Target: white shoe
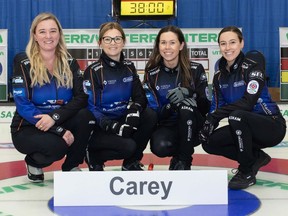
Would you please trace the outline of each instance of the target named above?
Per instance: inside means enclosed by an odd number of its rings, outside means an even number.
[[[44,181],[44,174],[42,168],[37,168],[30,165],[27,165],[27,172],[29,181],[33,182],[34,183],[40,183]]]

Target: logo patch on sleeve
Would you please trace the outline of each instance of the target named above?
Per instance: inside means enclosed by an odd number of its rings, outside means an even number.
[[[257,81],[253,80],[249,82],[247,86],[247,92],[250,94],[256,94],[258,91],[259,87],[259,83]]]

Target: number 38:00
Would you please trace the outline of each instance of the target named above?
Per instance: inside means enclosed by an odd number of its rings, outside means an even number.
[[[153,3],[149,2],[151,3],[131,3],[130,11],[131,13],[144,14],[146,13],[151,14],[159,14],[164,13],[164,3],[159,2],[157,3]]]

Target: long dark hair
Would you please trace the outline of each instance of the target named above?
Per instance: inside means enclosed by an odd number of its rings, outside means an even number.
[[[186,43],[184,35],[180,28],[177,27],[172,25],[168,25],[170,26],[163,27],[159,32],[157,36],[155,41],[153,50],[151,55],[146,65],[145,70],[145,74],[151,69],[155,67],[159,66],[160,61],[162,61],[162,57],[160,54],[159,48],[160,38],[161,34],[167,32],[172,32],[176,34],[180,44],[184,43],[184,46],[182,50],[180,50],[179,55],[179,63],[181,74],[181,83],[183,87],[187,87],[191,86],[192,79],[191,72],[190,64],[189,55],[187,47],[187,43]]]

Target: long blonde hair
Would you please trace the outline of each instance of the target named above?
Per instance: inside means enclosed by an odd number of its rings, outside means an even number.
[[[56,53],[55,51],[56,58],[55,63],[53,69],[53,75],[57,81],[57,87],[63,86],[69,88],[73,88],[73,75],[69,67],[68,58],[71,58],[70,54],[69,54],[66,46],[63,32],[62,27],[58,19],[53,14],[49,13],[41,13],[35,17],[32,23],[30,30],[30,38],[28,43],[26,47],[26,53],[30,61],[31,66],[30,71],[31,82],[31,86],[39,85],[41,86],[46,83],[50,83],[49,75],[45,66],[41,55],[40,54],[40,50],[38,42],[35,41],[34,36],[37,26],[41,22],[45,20],[54,20],[57,24],[60,35],[59,43],[56,48]]]

